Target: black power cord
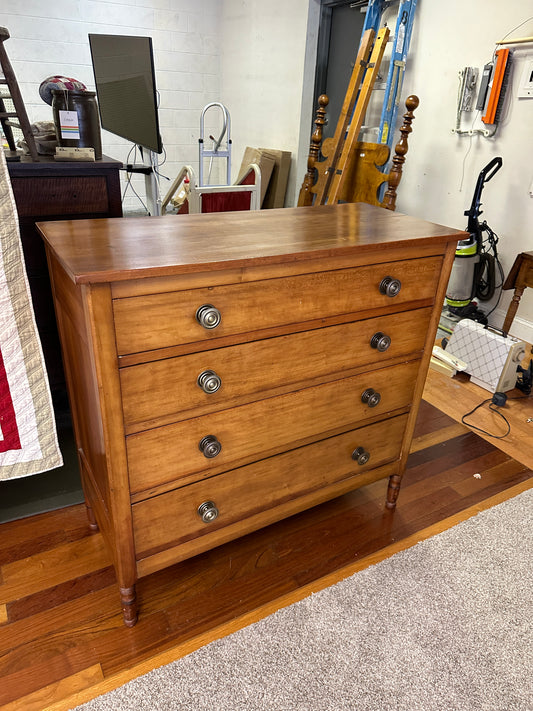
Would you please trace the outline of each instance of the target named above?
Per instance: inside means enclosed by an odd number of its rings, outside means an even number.
[[[496,408],[502,407],[505,405],[508,399],[522,399],[527,395],[514,398],[508,398],[506,394],[502,392],[496,392],[492,397],[485,400],[480,403],[469,412],[462,416],[461,422],[471,428],[487,436],[499,439],[503,439],[510,433],[511,427],[505,415]],[[490,402],[489,409],[500,417],[505,422],[507,429],[506,433],[500,435],[489,432],[481,428],[467,422],[466,423],[466,418],[470,417],[475,411]]]

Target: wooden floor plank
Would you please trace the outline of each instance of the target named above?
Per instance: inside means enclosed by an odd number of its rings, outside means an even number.
[[[34,692],[20,697],[17,699],[2,706],[2,711],[41,711],[46,708],[58,698],[67,698],[84,690],[97,687],[103,681],[104,677],[100,665],[96,664],[75,674],[65,677],[54,683],[49,684]]]
[[[454,423],[441,429],[425,434],[413,438],[410,450],[411,453],[445,442],[469,432],[468,428],[459,423]]]
[[[109,567],[68,580],[41,591],[14,600],[6,606],[9,621],[14,622],[63,604],[69,601],[82,599],[86,595],[101,590],[106,587],[116,585],[116,576],[113,568]]]
[[[85,505],[76,505],[66,508],[32,516],[2,524],[1,523],[2,535],[0,539],[0,566],[13,561],[23,559],[70,541],[78,540],[87,536],[87,517]]]
[[[109,566],[111,561],[109,552],[104,545],[101,534],[95,534],[80,540],[61,545],[39,553],[24,559],[7,563],[1,567],[2,579],[0,586],[0,603],[7,603],[11,601],[45,589],[91,571],[98,570]]]
[[[488,407],[492,394],[469,381],[464,373],[459,373],[455,378],[450,378],[430,369],[426,381],[423,396],[426,402],[438,407],[456,421],[486,400],[485,406],[479,408],[472,417],[468,418],[468,422],[483,430],[478,432],[479,436],[494,442],[494,438],[484,433],[490,433],[500,435],[505,434],[506,426],[499,416]],[[512,419],[513,424],[508,434],[498,441],[498,446],[510,456],[518,459],[529,468],[533,468],[533,447],[525,447],[524,442],[530,441],[533,436],[533,422],[527,422],[533,415],[532,399],[517,391],[510,392],[505,406],[501,408],[501,413]]]
[[[12,622],[0,629],[0,677],[13,669],[24,655],[27,660],[45,658],[49,654],[53,656],[57,649],[71,649],[79,645],[84,646],[85,654],[92,654],[90,646],[95,638],[104,633],[112,627],[122,626],[121,611],[117,609],[119,597],[115,584],[96,592],[86,595],[83,599],[70,601],[47,610],[39,611],[29,617]]]

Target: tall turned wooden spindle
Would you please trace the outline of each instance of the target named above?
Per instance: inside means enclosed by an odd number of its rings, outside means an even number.
[[[411,125],[414,118],[414,112],[419,104],[418,96],[410,95],[406,100],[406,104],[407,111],[403,116],[404,121],[400,129],[401,138],[395,147],[395,154],[392,160],[392,167],[388,177],[388,187],[382,205],[389,210],[395,210],[397,194],[397,188],[401,180],[405,158],[408,151],[408,136],[413,130]]]
[[[314,123],[315,127],[311,137],[310,147],[307,164],[307,172],[305,175],[299,195],[298,206],[312,206],[315,196],[311,189],[316,181],[316,164],[319,158],[323,134],[323,128],[327,121],[326,116],[326,108],[329,103],[329,98],[324,94],[318,98],[319,106],[317,110]]]

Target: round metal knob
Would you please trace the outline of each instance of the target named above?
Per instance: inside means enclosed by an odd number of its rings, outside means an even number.
[[[221,323],[221,312],[211,304],[204,304],[197,309],[196,314],[196,319],[200,325],[207,329],[214,329]]]
[[[370,452],[365,451],[363,447],[357,447],[352,453],[352,459],[360,465],[365,465],[369,461],[370,457]]]
[[[391,338],[387,335],[382,332],[376,332],[372,337],[370,343],[371,347],[376,349],[381,352],[386,351],[390,347],[391,343]]]
[[[213,458],[217,456],[220,452],[222,447],[220,442],[215,436],[211,435],[207,435],[200,440],[199,445],[199,449],[203,454],[207,458]]]
[[[198,508],[198,514],[201,518],[204,523],[209,523],[214,521],[219,515],[219,511],[216,506],[214,502],[210,501],[206,501],[201,504]]]
[[[379,292],[389,297],[395,297],[399,293],[401,288],[401,281],[390,276],[386,276],[388,277],[383,278],[379,286]]]
[[[221,379],[214,371],[210,370],[206,370],[199,375],[197,379],[197,383],[199,386],[205,393],[210,394],[216,392],[221,386]]]
[[[379,404],[381,397],[380,393],[371,388],[368,388],[363,392],[361,397],[361,401],[366,404],[371,408],[376,406]]]

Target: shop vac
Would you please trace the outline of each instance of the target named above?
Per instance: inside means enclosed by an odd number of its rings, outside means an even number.
[[[446,304],[448,312],[456,318],[469,318],[484,324],[488,323],[487,315],[477,306],[477,301],[487,302],[493,297],[496,287],[496,268],[503,280],[503,271],[498,259],[497,246],[498,238],[485,221],[480,222],[481,209],[481,195],[485,184],[494,177],[503,164],[502,157],[494,157],[479,173],[470,209],[465,211],[468,221],[466,230],[470,235],[464,240],[459,241],[446,294]]]

